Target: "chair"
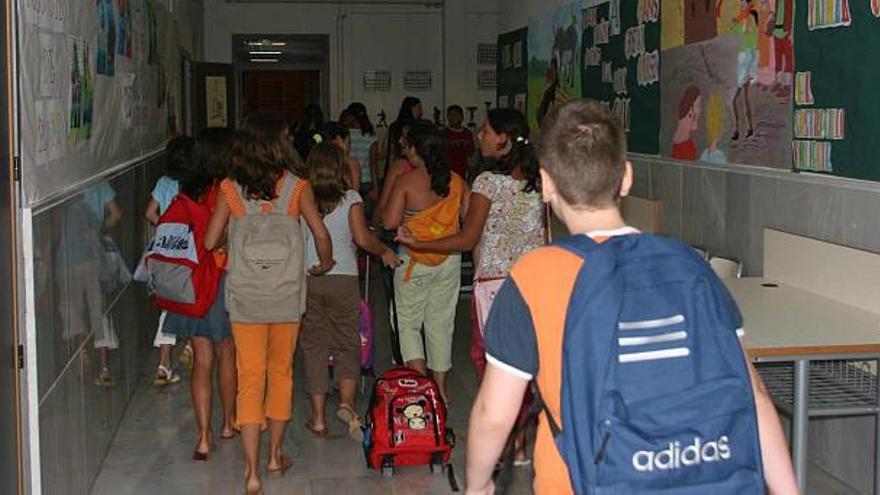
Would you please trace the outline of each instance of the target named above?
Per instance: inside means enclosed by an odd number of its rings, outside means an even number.
[[[714,256],[709,259],[709,264],[713,270],[721,279],[738,278],[742,277],[743,266],[741,262],[737,260],[729,258],[715,257]]]
[[[704,261],[708,261],[710,257],[707,249],[701,246],[694,245],[690,245],[701,257]]]

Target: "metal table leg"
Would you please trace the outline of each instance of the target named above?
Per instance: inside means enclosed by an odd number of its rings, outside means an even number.
[[[809,359],[800,359],[795,362],[794,393],[794,409],[792,419],[792,448],[794,468],[798,486],[801,493],[805,493],[807,473],[807,449],[809,413]]]

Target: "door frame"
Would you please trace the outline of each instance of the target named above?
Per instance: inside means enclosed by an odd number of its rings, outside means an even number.
[[[0,192],[0,211],[9,216],[0,220],[0,239],[8,232],[7,244],[0,249],[0,253],[7,250],[9,254],[2,262],[0,276],[8,277],[10,290],[1,296],[7,300],[0,304],[0,309],[9,304],[5,315],[0,315],[0,350],[3,354],[0,360],[0,406],[6,410],[0,414],[0,428],[6,429],[15,438],[11,445],[0,445],[0,449],[7,450],[0,459],[4,459],[9,453],[14,458],[13,467],[6,471],[0,471],[0,490],[12,489],[19,494],[25,493],[25,474],[23,442],[22,370],[24,362],[24,349],[21,343],[20,333],[22,314],[20,283],[21,279],[20,248],[20,220],[19,197],[20,171],[17,136],[18,120],[17,87],[16,83],[17,43],[16,39],[14,2],[4,2],[4,7],[0,12],[0,25],[2,40],[2,62],[0,70],[0,97],[6,110],[0,122],[0,154],[4,163],[0,168],[0,182],[6,182],[4,191]],[[4,479],[10,475],[15,479],[10,483]],[[12,423],[3,425],[4,420]]]
[[[267,71],[276,70],[318,70],[320,76],[319,91],[319,103],[325,115],[329,117],[331,113],[330,102],[330,34],[289,34],[277,33],[269,34],[247,33],[236,33],[231,36],[232,54],[232,62],[235,82],[234,99],[234,108],[238,111],[240,116],[244,117],[244,99],[242,93],[244,85],[244,71],[250,71],[263,70]],[[298,41],[311,42],[319,41],[323,43],[324,60],[320,63],[280,63],[269,66],[265,64],[256,64],[239,60],[236,56],[236,50],[246,39],[254,39],[260,37],[272,39],[281,38],[290,43],[294,43]]]

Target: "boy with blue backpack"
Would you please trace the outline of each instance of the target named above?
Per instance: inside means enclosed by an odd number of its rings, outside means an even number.
[[[626,160],[625,135],[608,110],[594,102],[582,101],[564,105],[544,124],[540,154],[543,198],[552,205],[555,214],[575,235],[521,258],[496,297],[484,336],[488,366],[470,417],[468,445],[468,494],[493,494],[492,472],[508,438],[526,389],[532,380],[543,401],[535,448],[535,494],[631,493],[798,493],[785,440],[773,403],[742,349],[742,316],[722,283],[691,248],[673,239],[641,234],[624,223],[618,205],[632,185],[632,168]]]

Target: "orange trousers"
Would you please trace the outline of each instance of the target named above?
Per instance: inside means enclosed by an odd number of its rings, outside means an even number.
[[[300,323],[287,323],[255,324],[232,322],[232,330],[236,348],[236,357],[238,384],[236,404],[238,425],[259,424],[265,429],[268,419],[283,421],[291,419],[293,384],[293,359]]]

